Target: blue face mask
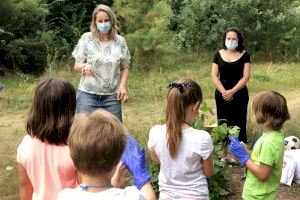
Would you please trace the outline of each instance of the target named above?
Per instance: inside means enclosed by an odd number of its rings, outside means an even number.
[[[97,27],[98,30],[102,33],[108,33],[111,28],[112,24],[111,26],[111,22],[104,22],[100,23],[96,23]]]
[[[227,48],[228,49],[233,50],[237,48],[238,46],[238,41],[236,40],[225,40],[225,45]]]

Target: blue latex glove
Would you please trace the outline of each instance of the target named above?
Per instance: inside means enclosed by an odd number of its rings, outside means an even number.
[[[122,156],[121,160],[133,177],[133,181],[135,186],[139,189],[141,189],[150,179],[150,175],[149,175],[146,163],[145,156],[145,152],[143,148],[139,148],[137,143],[136,141],[131,134],[128,134],[128,142],[125,148],[125,150]]]
[[[240,163],[241,166],[244,167],[246,163],[250,158],[244,145],[239,142],[238,138],[234,137],[235,138],[230,138],[230,152],[239,159]]]

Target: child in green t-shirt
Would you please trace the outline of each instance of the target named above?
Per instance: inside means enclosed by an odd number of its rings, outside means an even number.
[[[280,182],[284,150],[284,136],[280,131],[285,121],[289,119],[290,117],[287,106],[286,99],[280,94],[274,91],[262,92],[255,97],[252,106],[252,108],[256,122],[262,125],[263,129],[263,134],[256,142],[250,158],[244,145],[236,138],[231,138],[230,152],[239,159],[241,166],[246,166],[248,170],[245,183],[244,185],[242,198],[245,200],[272,200],[276,199],[276,191]]]

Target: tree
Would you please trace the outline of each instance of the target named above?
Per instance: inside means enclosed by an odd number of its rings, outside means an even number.
[[[48,44],[50,48],[50,54],[55,55],[56,58],[69,57],[71,52],[78,41],[82,33],[89,31],[91,20],[92,13],[95,7],[99,4],[104,4],[110,6],[113,4],[113,0],[102,0],[98,1],[92,0],[45,0],[48,6],[49,11],[49,15],[47,17],[47,32],[43,34],[43,38],[48,41]]]
[[[168,43],[170,40],[170,34],[167,28],[167,24],[168,20],[171,15],[171,11],[169,6],[166,0],[157,1],[153,0],[138,0],[134,1],[116,1],[114,5],[114,9],[116,12],[118,18],[120,30],[121,33],[125,33],[126,37],[131,53],[135,59],[135,63],[143,69],[146,70],[152,67],[154,61],[154,57],[159,58],[162,54],[165,49],[169,44]]]
[[[45,27],[45,18],[48,13],[48,11],[45,4],[44,4],[39,0],[16,0],[12,1],[8,0],[1,0],[0,5],[1,20],[0,21],[0,28],[8,32],[12,33],[17,38],[24,38],[22,37],[31,38],[36,38],[38,30],[43,30]]]
[[[288,53],[281,50],[287,49],[287,39],[296,37],[296,33],[295,14],[292,10],[299,5],[299,1],[295,0],[280,0],[276,1],[266,0],[267,1],[255,0],[246,1],[240,0],[233,0],[223,4],[216,0],[207,1],[203,0],[186,0],[182,9],[179,15],[176,19],[178,25],[176,30],[174,39],[182,49],[200,52],[210,52],[217,49],[220,43],[222,33],[227,27],[234,26],[239,27],[246,37],[246,46],[249,51],[259,53],[273,61],[278,56]],[[288,45],[293,46],[289,41]]]
[[[45,19],[48,12],[46,5],[40,0],[16,0],[12,1],[8,0],[2,0],[0,3],[0,38],[1,36],[0,51],[1,55],[0,62],[0,68],[1,74],[9,70],[20,69],[25,65],[25,63],[17,61],[24,60],[28,61],[26,65],[30,66],[33,70],[25,70],[25,72],[33,72],[37,70],[36,72],[41,72],[45,70],[47,58],[47,46],[43,43],[39,41],[38,35],[39,31],[45,30]],[[39,51],[34,51],[31,47],[35,47]],[[45,52],[42,54],[38,53],[40,52]]]

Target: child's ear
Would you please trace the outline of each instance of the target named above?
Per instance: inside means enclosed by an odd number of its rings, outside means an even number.
[[[197,102],[192,106],[192,110],[195,112],[199,110],[200,104],[199,100],[198,102]]]

